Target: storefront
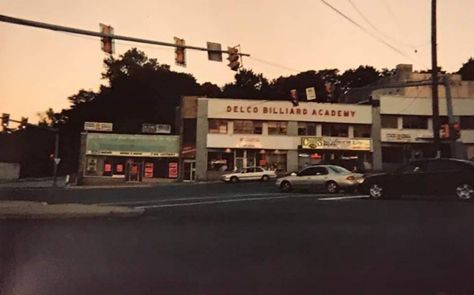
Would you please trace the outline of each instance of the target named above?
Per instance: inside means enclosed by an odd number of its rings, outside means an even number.
[[[89,133],[84,133],[82,136],[82,141],[80,173],[84,182],[93,179],[113,179],[117,181],[155,181],[159,179],[177,180],[179,175],[179,136],[163,135],[141,135],[119,134]]]
[[[274,170],[282,174],[298,170],[309,164],[315,164],[323,161],[335,163],[339,161],[349,168],[353,167],[355,162],[363,164],[367,162],[365,167],[370,168],[372,159],[371,155],[372,151],[371,135],[372,113],[371,106],[336,104],[328,104],[301,102],[297,108],[288,101],[245,100],[231,99],[190,98],[198,101],[195,113],[196,127],[196,178],[204,180],[217,179],[221,174],[245,167],[258,166]],[[311,148],[303,147],[302,138],[322,139],[325,145]]]
[[[299,166],[305,165],[324,164],[332,164],[342,166],[351,171],[366,172],[372,169],[372,139],[348,139],[333,137],[302,137],[301,146],[298,153],[299,161]]]

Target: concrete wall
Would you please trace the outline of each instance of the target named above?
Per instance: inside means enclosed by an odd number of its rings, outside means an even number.
[[[296,150],[288,150],[287,153],[287,171],[297,171],[298,169],[298,151]],[[290,136],[298,136],[298,122],[293,121],[289,121],[287,127],[287,135]]]
[[[206,180],[207,178],[206,174],[208,161],[207,156],[207,146],[208,124],[208,103],[207,99],[198,99],[197,104],[197,108],[196,133],[196,180]]]
[[[20,172],[20,164],[18,163],[0,163],[0,180],[15,180],[19,178]]]

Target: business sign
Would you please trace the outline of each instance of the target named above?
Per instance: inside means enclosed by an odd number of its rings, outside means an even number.
[[[311,149],[342,150],[346,150],[367,151],[371,151],[371,139],[353,139],[333,137],[302,137],[301,144],[303,149]]]
[[[177,178],[178,176],[178,163],[174,162],[170,162],[169,165],[169,174],[168,172],[169,178]]]
[[[316,103],[312,102],[299,102],[299,106],[293,106],[290,100],[286,101],[279,101],[224,99],[208,99],[202,98],[199,100],[207,100],[208,110],[208,118],[237,119],[260,120],[275,120],[321,122],[353,123],[364,124],[372,124],[372,110],[371,106],[365,105],[343,104]]]
[[[314,87],[309,87],[311,88],[306,88],[306,96],[308,101],[313,100],[317,99],[316,98],[316,94],[315,89]]]
[[[159,134],[170,134],[171,132],[171,125],[165,124],[142,124],[142,133]]]
[[[112,132],[113,130],[113,123],[101,122],[84,122],[84,130],[87,131],[93,131]]]

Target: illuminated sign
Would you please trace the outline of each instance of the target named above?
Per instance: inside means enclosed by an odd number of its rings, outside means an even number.
[[[367,151],[371,151],[371,139],[353,139],[333,137],[301,137],[301,144],[303,149],[318,149],[341,150],[352,150]]]

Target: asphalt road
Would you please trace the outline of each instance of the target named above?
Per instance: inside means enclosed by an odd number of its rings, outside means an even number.
[[[108,188],[93,188],[81,187],[68,189],[64,188],[53,189],[51,188],[0,188],[0,200],[15,200],[44,201],[50,203],[102,203],[155,200],[160,199],[168,199],[218,196],[240,196],[248,194],[261,194],[276,193],[279,191],[273,182],[261,183],[263,182],[252,182],[232,184],[219,182],[217,183],[187,183],[165,184],[148,187],[130,187]]]
[[[247,193],[239,195],[246,185],[232,187],[231,193],[205,197],[199,200],[182,196],[152,201],[146,200],[135,203],[148,209],[146,215],[135,219],[103,219],[0,222],[0,294],[216,294],[474,294],[473,274],[474,270],[474,237],[471,233],[474,225],[474,204],[431,198],[426,199],[412,198],[395,201],[372,201],[356,197],[331,197],[313,194]]]

